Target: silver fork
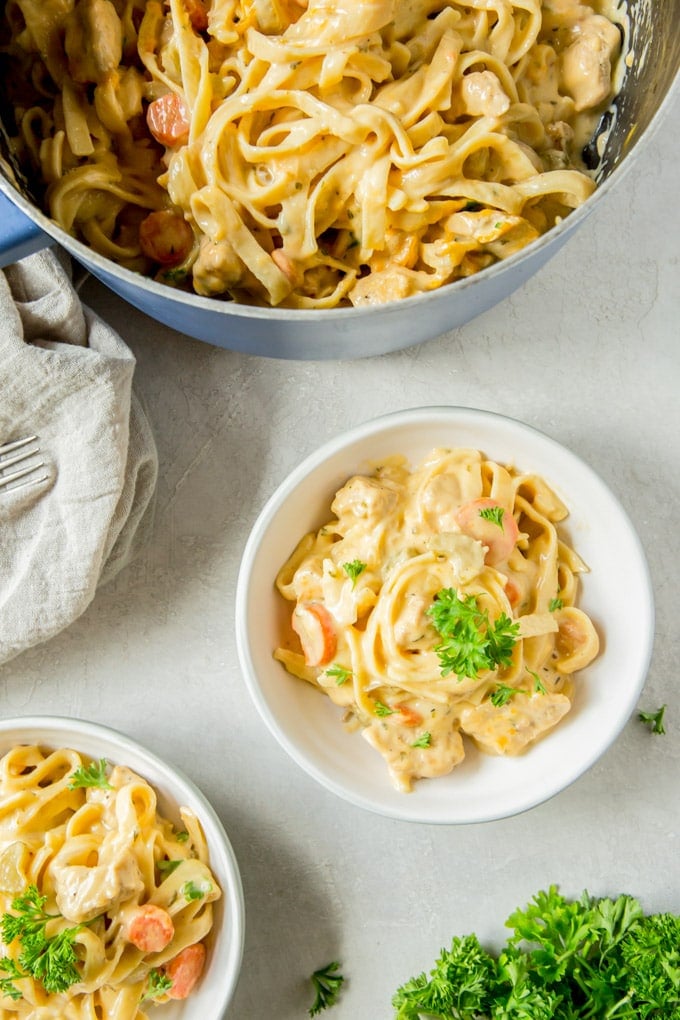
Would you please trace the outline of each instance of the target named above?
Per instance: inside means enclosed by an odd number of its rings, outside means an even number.
[[[34,484],[47,480],[48,474],[39,470],[45,466],[45,461],[35,459],[41,456],[38,436],[32,435],[5,444],[0,446],[0,494],[4,491],[10,491],[25,485]]]

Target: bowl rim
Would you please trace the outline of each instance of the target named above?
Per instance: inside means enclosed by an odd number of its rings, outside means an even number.
[[[473,824],[515,816],[550,800],[566,789],[592,767],[613,744],[629,720],[645,683],[653,651],[655,610],[652,580],[642,542],[625,509],[606,483],[582,457],[533,425],[498,412],[469,406],[436,404],[412,407],[383,414],[336,434],[306,456],[279,484],[264,504],[253,525],[244,548],[237,580],[235,604],[235,626],[238,661],[247,689],[260,715],[270,732],[292,759],[324,788],[357,807],[401,821],[425,824]],[[643,615],[635,629],[639,637],[638,678],[620,705],[616,725],[608,729],[606,741],[598,743],[579,759],[578,767],[572,770],[564,781],[557,781],[544,792],[539,791],[504,808],[488,812],[473,811],[455,818],[407,810],[411,795],[403,795],[404,806],[393,807],[361,795],[334,779],[288,736],[270,707],[259,681],[250,646],[247,617],[251,569],[270,526],[292,492],[316,469],[328,459],[357,443],[384,431],[418,421],[418,425],[437,424],[447,427],[463,422],[470,424],[484,422],[510,429],[564,456],[616,509],[637,558],[637,579],[644,590],[641,602]]]
[[[228,930],[229,936],[222,944],[218,989],[222,997],[215,1018],[224,1017],[235,992],[240,975],[245,941],[245,901],[240,871],[233,847],[219,816],[201,789],[179,768],[159,756],[131,737],[113,727],[81,718],[53,715],[31,715],[0,718],[0,743],[4,743],[4,736],[17,732],[16,746],[26,742],[20,735],[34,730],[44,734],[44,746],[70,746],[78,752],[77,742],[79,738],[99,739],[120,749],[120,760],[114,763],[131,767],[124,756],[128,752],[149,766],[165,779],[172,788],[190,795],[199,807],[200,813],[196,811],[209,844],[211,860],[218,854],[225,873],[221,883],[223,896],[228,907],[228,924],[221,929],[221,936]],[[156,781],[144,775],[140,776],[156,790]],[[7,751],[0,749],[0,759]]]

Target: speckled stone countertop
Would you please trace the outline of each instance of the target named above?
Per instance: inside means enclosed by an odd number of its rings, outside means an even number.
[[[229,1015],[237,1020],[303,1020],[312,1001],[307,979],[314,968],[337,958],[348,981],[328,1020],[391,1020],[390,997],[400,983],[429,966],[453,935],[474,931],[493,947],[504,942],[503,919],[539,889],[556,882],[568,895],[632,892],[648,910],[680,910],[680,707],[678,702],[680,501],[680,105],[676,102],[644,154],[551,262],[509,299],[463,328],[401,353],[352,362],[278,362],[211,348],[159,326],[89,279],[82,298],[118,329],[139,358],[135,381],[154,427],[161,464],[153,541],[67,632],[0,668],[2,714],[54,713],[82,717],[117,727],[182,768],[212,800],[225,825],[240,863],[247,909],[247,934],[241,979]],[[656,642],[641,709],[667,704],[667,735],[655,736],[634,716],[610,751],[579,780],[553,800],[518,817],[466,827],[419,826],[375,816],[336,799],[293,763],[265,729],[239,676],[233,620],[235,582],[244,542],[262,504],[287,472],[320,443],[354,424],[390,410],[424,404],[457,404],[489,409],[524,420],[580,454],[616,493],[638,531],[648,558],[656,600]]]

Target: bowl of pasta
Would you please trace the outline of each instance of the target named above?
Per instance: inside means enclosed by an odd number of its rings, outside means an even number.
[[[612,744],[632,713],[646,677],[653,637],[653,598],[644,552],[626,513],[600,478],[574,453],[530,426],[490,412],[460,407],[424,407],[397,412],[362,424],[317,449],[285,479],[260,512],[244,551],[235,597],[238,653],[245,683],[267,727],[294,760],[329,791],[360,807],[399,819],[436,823],[478,822],[520,812],[549,799],[582,775]]]
[[[482,7],[453,0],[360,0],[344,7],[330,0],[291,2],[140,0],[131,6],[115,0],[75,0],[71,2],[0,1],[0,191],[21,214],[0,216],[0,247],[8,261],[54,238],[120,296],[180,332],[227,348],[282,358],[347,358],[378,354],[410,346],[467,322],[513,292],[555,252],[638,155],[677,88],[680,48],[676,25],[680,0],[660,4],[565,0],[559,3],[492,1]]]
[[[0,996],[7,1015],[31,1018],[38,1003],[45,1016],[136,1018],[146,1016],[149,1006],[160,1020],[222,1020],[232,997],[240,970],[244,936],[244,900],[237,862],[219,818],[202,793],[188,778],[128,737],[106,727],[79,720],[54,717],[27,717],[0,720]]]

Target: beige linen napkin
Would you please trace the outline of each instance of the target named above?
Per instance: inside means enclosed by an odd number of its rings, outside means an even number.
[[[56,634],[82,614],[93,598],[98,585],[113,578],[149,535],[158,466],[156,448],[147,419],[132,390],[135,358],[119,336],[81,303],[63,264],[53,250],[45,250],[0,272],[0,445],[28,435],[38,434],[47,478],[40,483],[7,491],[0,489],[0,664]]]

